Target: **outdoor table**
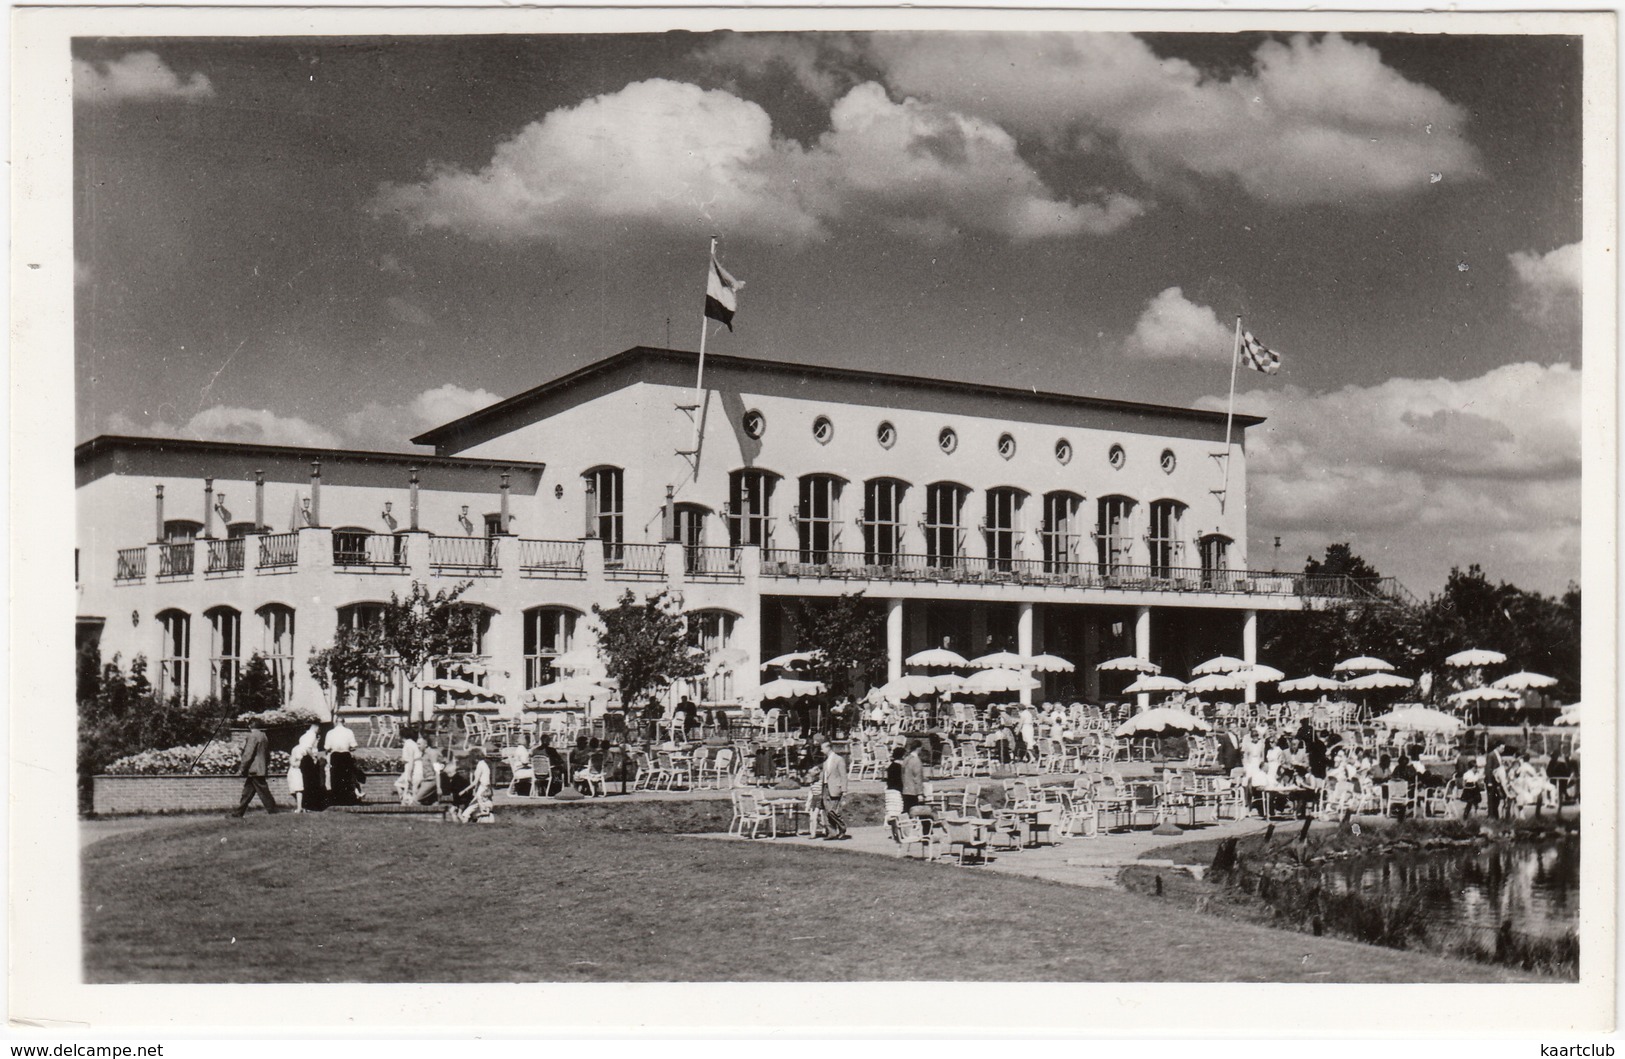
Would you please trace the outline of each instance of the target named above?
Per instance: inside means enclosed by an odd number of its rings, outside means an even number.
[[[995,824],[1007,819],[1014,823],[1020,838],[1018,844],[1024,848],[1036,847],[1036,822],[1042,810],[1035,807],[1015,807],[996,811]]]

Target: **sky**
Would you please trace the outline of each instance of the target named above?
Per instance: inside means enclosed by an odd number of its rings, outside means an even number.
[[[1252,565],[1295,565],[1341,541],[1424,596],[1469,562],[1524,588],[1555,593],[1580,576],[1580,41],[1564,37],[1238,34],[676,34],[281,39],[79,39],[74,46],[76,400],[80,439],[113,432],[409,451],[411,435],[636,344],[697,346],[708,237],[744,287],[734,331],[713,334],[710,351],[1218,409],[1228,393],[1234,317],[1283,358],[1279,374],[1240,373],[1235,408],[1270,418],[1248,436]]]

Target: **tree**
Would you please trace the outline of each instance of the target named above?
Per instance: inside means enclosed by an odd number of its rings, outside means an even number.
[[[262,653],[255,651],[246,664],[236,686],[234,707],[238,713],[256,713],[279,709],[283,703],[281,690]]]
[[[815,657],[807,668],[808,676],[824,683],[832,695],[856,700],[860,695],[859,685],[871,683],[877,671],[882,673],[886,664],[884,617],[878,606],[858,592],[824,600],[806,600],[789,614],[792,634],[798,647],[815,652]]]
[[[1317,560],[1311,557],[1306,560],[1303,574],[1313,577],[1338,577],[1360,579],[1380,580],[1382,575],[1361,557],[1353,553],[1349,541],[1326,546],[1324,560]]]
[[[598,648],[604,660],[608,676],[617,681],[623,706],[629,710],[648,693],[667,687],[675,680],[694,677],[704,672],[706,653],[688,643],[686,619],[665,591],[649,596],[640,604],[632,591],[628,590],[618,599],[616,607],[606,609],[595,603],[592,609],[602,628]]]
[[[426,666],[432,661],[467,652],[472,644],[475,618],[468,605],[457,602],[473,583],[468,581],[431,594],[426,586],[415,581],[404,598],[393,592],[378,627],[383,661],[410,684],[421,680]]]
[[[1292,675],[1315,673],[1327,676],[1337,661],[1359,655],[1375,655],[1408,672],[1421,654],[1423,645],[1419,612],[1413,607],[1390,600],[1372,599],[1342,600],[1331,603],[1306,598],[1303,608],[1296,611],[1266,611],[1260,615],[1260,656]],[[1380,573],[1344,543],[1327,546],[1324,560],[1307,559],[1304,575],[1317,578],[1381,579]]]
[[[100,695],[102,665],[98,641],[87,641],[78,648],[76,671],[77,701],[81,703],[94,700]]]
[[[351,689],[367,682],[381,679],[388,675],[380,633],[377,629],[339,627],[330,647],[311,650],[308,661],[309,671],[322,690],[328,705],[330,716],[336,717],[346,704]]]

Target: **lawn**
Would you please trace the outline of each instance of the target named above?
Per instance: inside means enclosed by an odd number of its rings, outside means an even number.
[[[1524,980],[1501,969],[1272,930],[1171,907],[1150,897],[816,847],[611,831],[552,832],[536,819],[462,828],[423,819],[384,819],[328,814],[202,821],[103,839],[83,855],[85,978],[93,982],[931,980],[1411,982]]]

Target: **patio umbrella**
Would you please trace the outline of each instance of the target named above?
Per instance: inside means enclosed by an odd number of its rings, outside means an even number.
[[[1392,673],[1378,671],[1351,679],[1344,683],[1344,688],[1350,690],[1365,691],[1379,689],[1404,688],[1413,686],[1415,682],[1409,678]]]
[[[1131,656],[1125,656],[1098,663],[1096,671],[1107,672],[1128,672],[1161,674],[1161,667],[1147,660]]]
[[[1515,691],[1521,691],[1545,688],[1553,686],[1558,683],[1556,678],[1526,671],[1522,671],[1501,678],[1493,682],[1493,687]]]
[[[1171,730],[1184,731],[1210,731],[1211,727],[1207,722],[1186,711],[1170,708],[1158,708],[1145,711],[1131,718],[1118,727],[1114,734],[1119,737],[1128,737],[1136,735],[1151,735]]]
[[[413,684],[417,688],[427,691],[436,691],[449,694],[498,701],[504,699],[503,695],[473,682],[454,678],[432,678]]]
[[[1243,673],[1212,672],[1198,677],[1187,683],[1186,690],[1202,693],[1221,691],[1234,691],[1245,690],[1249,681]]]
[[[1239,672],[1246,678],[1256,683],[1272,683],[1284,680],[1285,673],[1273,667],[1258,662]]]
[[[1033,689],[1040,686],[1040,682],[1027,674],[1015,670],[1005,669],[987,669],[979,672],[958,682],[958,689],[960,693],[973,695],[1007,693]]]
[[[1034,656],[1030,659],[1031,667],[1034,671],[1047,673],[1056,672],[1072,672],[1076,668],[1073,663],[1056,655],[1046,653]]]
[[[1184,682],[1170,676],[1156,675],[1145,675],[1138,678],[1124,689],[1124,694],[1157,693],[1169,693],[1186,690],[1187,686]]]
[[[1229,673],[1248,668],[1250,664],[1244,660],[1231,656],[1221,655],[1210,659],[1194,667],[1191,671],[1194,676],[1200,676]]]
[[[936,667],[954,667],[961,668],[966,667],[970,664],[964,657],[953,651],[943,648],[934,648],[919,652],[906,658],[905,664],[913,666]]]
[[[1285,692],[1330,692],[1343,689],[1343,685],[1340,681],[1315,675],[1282,681],[1279,686],[1279,690]]]
[[[458,673],[469,676],[488,675],[501,672],[506,677],[506,672],[486,663],[473,659],[449,657],[431,659],[430,665],[445,669],[449,673]]]
[[[905,675],[881,685],[874,690],[880,697],[893,702],[899,702],[907,699],[929,696],[940,692],[943,681],[938,678],[916,675]]]
[[[1448,656],[1445,660],[1447,666],[1467,668],[1500,664],[1506,662],[1506,656],[1502,653],[1487,649],[1471,648]]]
[[[1575,703],[1562,707],[1559,717],[1553,723],[1558,726],[1578,726],[1580,722],[1580,703]]]
[[[816,660],[820,653],[816,651],[797,651],[780,655],[761,663],[761,669],[778,668],[790,668],[804,666]]]
[[[819,694],[826,690],[822,682],[780,678],[760,685],[757,694],[761,700],[786,699]]]
[[[1519,693],[1511,690],[1493,687],[1477,687],[1453,693],[1447,697],[1454,702],[1464,703],[1494,701],[1510,701],[1519,698]]]
[[[1373,723],[1387,727],[1407,731],[1451,733],[1459,732],[1465,725],[1460,719],[1441,711],[1419,706],[1404,706],[1375,718]]]
[[[1029,668],[1032,661],[1030,657],[1007,651],[998,651],[972,659],[967,662],[969,667],[980,669],[998,669],[1017,670]]]
[[[568,679],[545,684],[529,690],[522,696],[525,704],[542,704],[584,702],[607,700],[614,697],[616,693],[589,680],[579,679]]]
[[[1337,662],[1333,668],[1333,672],[1366,672],[1393,671],[1395,667],[1381,659],[1369,656],[1360,656]]]

